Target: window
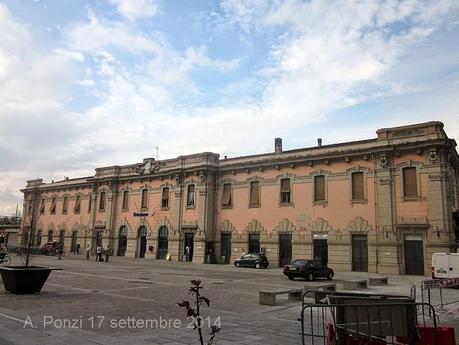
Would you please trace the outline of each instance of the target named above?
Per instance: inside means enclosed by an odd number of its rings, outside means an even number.
[[[280,193],[281,203],[289,203],[292,201],[291,200],[290,179],[286,178],[282,179],[281,180],[281,188]]]
[[[356,172],[352,173],[352,200],[364,200],[364,177],[363,172]]]
[[[99,205],[99,209],[100,211],[104,211],[105,209],[105,197],[106,193],[105,192],[101,192],[100,195]]]
[[[324,201],[325,199],[325,176],[323,175],[316,175],[318,176],[314,176],[314,201]]]
[[[68,206],[68,197],[65,196],[63,199],[62,214],[67,214]]]
[[[191,207],[195,206],[195,185],[190,185],[188,186],[187,201],[187,206]]]
[[[407,168],[403,168],[403,187],[404,197],[410,198],[414,198],[418,197],[417,184],[417,180],[416,167],[405,167]]]
[[[129,192],[130,191],[127,190],[123,191],[122,206],[122,210],[128,210],[129,202]]]
[[[259,181],[254,181],[250,182],[250,194],[249,207],[255,207],[260,205],[259,194]]]
[[[81,197],[82,196],[78,195],[77,194],[75,202],[74,211],[75,214],[79,214],[80,213],[81,205]]]
[[[170,188],[166,187],[162,189],[162,193],[161,206],[163,208],[168,208],[169,206],[169,189]]]
[[[142,190],[141,203],[141,207],[142,209],[146,209],[148,206],[148,188],[147,190],[146,188]]]
[[[91,193],[87,196],[89,196],[88,201],[88,213],[91,213],[92,205],[92,195]]]
[[[223,191],[222,198],[221,202],[223,207],[229,207],[232,205],[231,188],[231,184],[229,183],[225,183],[223,186]]]
[[[55,214],[56,206],[56,197],[53,197],[52,200],[51,204],[50,211],[51,214]]]
[[[44,214],[45,212],[45,200],[43,197],[41,200],[40,210],[40,214]]]

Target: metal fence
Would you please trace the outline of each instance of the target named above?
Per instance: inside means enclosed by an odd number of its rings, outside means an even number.
[[[330,292],[327,297],[327,303],[317,303],[311,304],[303,303],[300,320],[302,344],[325,345],[410,345],[416,344],[419,338],[418,327],[428,325],[432,328],[433,336],[432,345],[442,345],[438,342],[437,325],[437,319],[434,308],[429,303],[416,303],[408,297],[380,295],[364,295],[340,293],[339,297]]]

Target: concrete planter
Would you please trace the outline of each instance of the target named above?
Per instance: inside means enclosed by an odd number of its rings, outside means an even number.
[[[39,293],[53,269],[36,266],[9,266],[7,267],[0,267],[0,273],[6,290],[15,294],[26,294]]]

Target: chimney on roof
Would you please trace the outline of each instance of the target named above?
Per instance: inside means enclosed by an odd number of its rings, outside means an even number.
[[[319,138],[317,139],[318,147],[322,147],[322,138]]]
[[[275,153],[278,154],[282,153],[282,139],[280,138],[275,138]]]

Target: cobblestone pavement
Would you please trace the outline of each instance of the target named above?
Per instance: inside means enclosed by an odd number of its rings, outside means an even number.
[[[113,257],[108,263],[85,260],[82,256],[69,255],[60,261],[53,257],[34,257],[32,264],[64,269],[52,272],[41,294],[19,296],[6,293],[0,283],[0,345],[86,344],[157,344],[166,345],[199,344],[194,330],[187,327],[189,323],[184,314],[184,310],[177,306],[176,302],[189,298],[186,293],[190,279],[201,279],[205,288],[203,293],[211,299],[210,308],[203,311],[206,325],[220,319],[222,331],[216,336],[215,345],[243,344],[301,344],[299,316],[301,311],[301,303],[280,298],[280,303],[274,307],[258,305],[258,292],[263,289],[286,288],[302,288],[306,282],[301,280],[289,281],[283,276],[280,269],[258,270],[219,265],[205,265]],[[419,285],[425,277],[403,276],[390,276],[390,285],[383,287],[371,287],[367,292],[409,294],[411,284]],[[444,290],[444,301],[453,303],[447,304],[440,314],[442,321],[458,326],[459,318],[459,290]],[[342,287],[340,281],[344,279],[367,278],[371,273],[336,273],[338,288]],[[438,292],[432,294],[434,304],[439,303]],[[15,258],[13,263],[19,264],[20,258]],[[175,326],[170,323],[177,319]]]

